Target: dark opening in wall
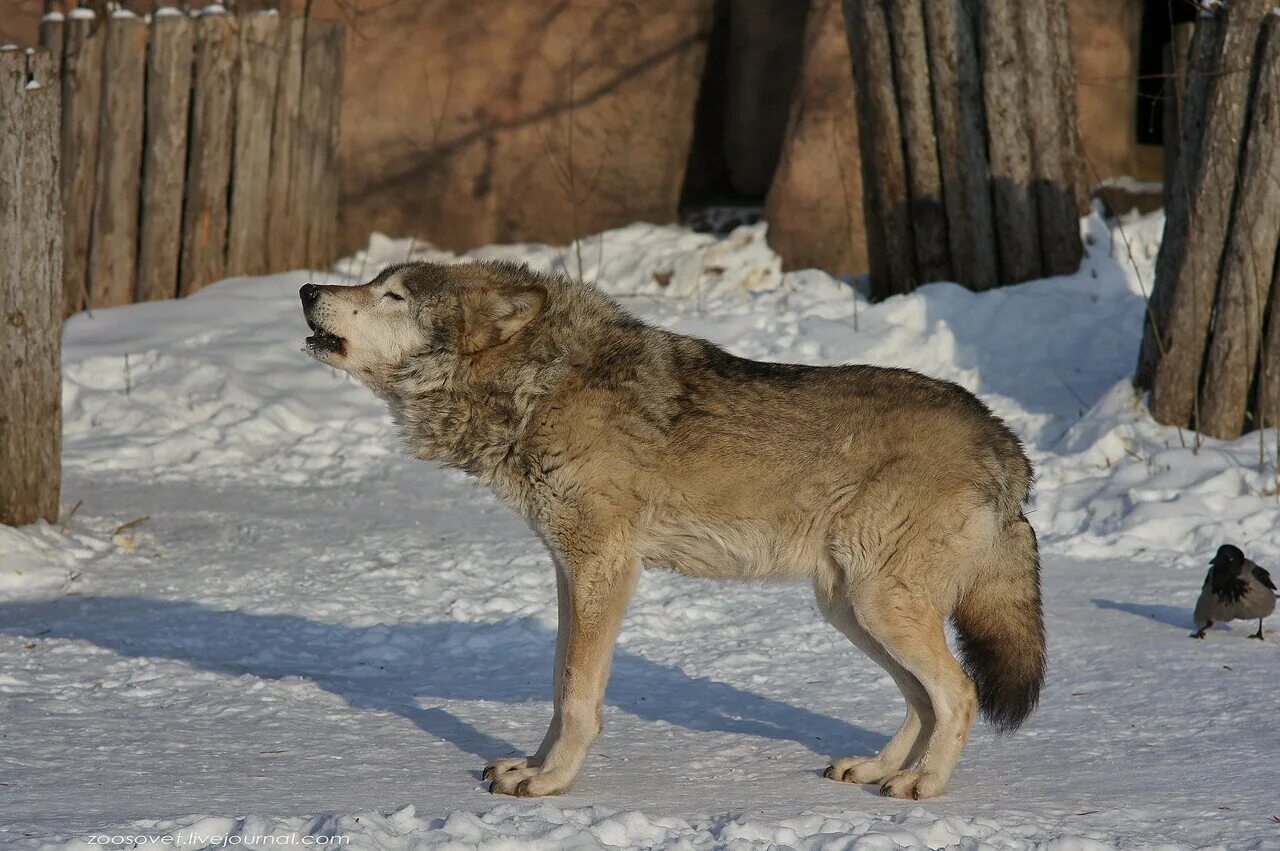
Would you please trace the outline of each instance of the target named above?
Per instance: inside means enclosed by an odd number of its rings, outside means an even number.
[[[682,216],[693,225],[702,229],[701,219],[714,210],[711,218],[724,224],[707,226],[714,230],[757,219],[777,167],[788,121],[792,95],[799,78],[809,3],[805,0],[717,0],[695,119],[694,133],[681,200]]]
[[[682,211],[726,202],[734,197],[730,183],[723,141],[725,130],[724,106],[727,89],[727,59],[729,47],[729,0],[716,0],[714,21],[707,47],[706,59],[696,108],[693,138],[690,148],[680,206]]]
[[[1167,81],[1164,64],[1164,51],[1171,38],[1174,25],[1194,21],[1198,11],[1195,0],[1144,0],[1142,26],[1140,31],[1136,133],[1139,144],[1163,145],[1163,124]]]

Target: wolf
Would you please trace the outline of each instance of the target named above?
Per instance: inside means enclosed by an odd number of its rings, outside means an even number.
[[[758,362],[735,356],[709,342],[646,325],[589,283],[500,262],[437,264],[415,262],[389,267],[364,286],[305,285],[300,290],[312,357],[348,373],[383,400],[410,455],[466,471],[522,515],[549,549],[557,580],[559,614],[551,725],[537,750],[527,757],[494,759],[483,772],[492,793],[534,797],[563,793],[571,786],[601,729],[603,697],[619,626],[643,565],[711,579],[790,580],[811,582],[823,617],[888,672],[906,700],[906,719],[879,753],[835,758],[823,775],[838,782],[879,785],[882,795],[915,800],[944,794],[978,711],[1001,732],[1017,728],[1037,705],[1046,663],[1036,535],[1022,512],[1032,483],[1032,469],[1015,435],[968,390],[909,370],[860,365],[822,367]],[[953,621],[961,662],[950,651],[944,625]]]

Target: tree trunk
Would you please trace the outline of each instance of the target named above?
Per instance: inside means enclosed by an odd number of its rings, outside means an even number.
[[[1265,50],[1259,63],[1257,85],[1249,99],[1250,115],[1230,237],[1227,246],[1213,323],[1214,327],[1201,389],[1198,430],[1216,438],[1233,439],[1243,433],[1251,383],[1255,371],[1280,234],[1280,141],[1280,35],[1273,24],[1263,36]]]
[[[1192,38],[1195,28],[1195,23],[1184,23],[1173,26],[1171,40],[1166,46],[1163,59],[1163,68],[1166,76],[1163,94],[1163,178],[1166,206],[1170,204],[1176,166],[1180,153],[1180,137]]]
[[[1202,163],[1191,189],[1190,218],[1180,265],[1165,272],[1173,276],[1171,298],[1164,330],[1165,346],[1154,373],[1150,406],[1153,416],[1163,424],[1190,425],[1196,414],[1199,380],[1234,197],[1251,74],[1247,72],[1225,73],[1219,68],[1211,80],[1202,150]],[[1230,7],[1220,56],[1224,62],[1247,64],[1253,56],[1261,23],[1271,5],[1270,0],[1239,0]]]
[[[1177,159],[1166,205],[1166,222],[1156,265],[1155,275],[1144,321],[1144,332],[1134,384],[1141,389],[1150,389],[1158,363],[1168,346],[1169,318],[1177,276],[1176,271],[1181,266],[1191,217],[1193,188],[1199,179],[1202,146],[1212,83],[1221,53],[1225,22],[1219,17],[1201,17],[1196,23],[1189,50],[1187,82],[1182,100]]]

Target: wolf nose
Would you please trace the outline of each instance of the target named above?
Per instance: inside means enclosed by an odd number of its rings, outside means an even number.
[[[300,289],[299,294],[304,306],[309,306],[317,300],[320,294],[320,288],[316,285],[309,283],[303,285]]]

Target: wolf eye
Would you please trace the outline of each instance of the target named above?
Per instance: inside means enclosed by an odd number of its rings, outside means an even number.
[[[384,293],[384,297],[388,297],[398,301],[402,301],[404,300],[403,296],[391,291],[387,291],[389,292]]]

